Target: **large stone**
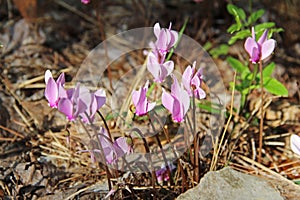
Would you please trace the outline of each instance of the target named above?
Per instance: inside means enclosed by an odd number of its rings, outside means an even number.
[[[176,200],[191,200],[189,199],[198,200],[245,200],[270,200],[268,199],[277,200],[283,200],[283,198],[278,191],[275,190],[268,182],[261,178],[241,173],[230,168],[227,167],[219,171],[208,172],[201,180],[199,184],[195,187],[180,195]]]

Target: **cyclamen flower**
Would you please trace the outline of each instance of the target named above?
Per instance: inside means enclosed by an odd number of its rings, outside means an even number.
[[[200,86],[201,86],[202,78],[202,71],[200,68],[195,74],[195,68],[196,62],[194,62],[192,67],[189,65],[185,70],[182,76],[182,82],[184,87],[187,91],[190,97],[193,96],[193,92],[194,94],[194,96],[199,99],[202,99],[206,97],[206,93],[204,91]]]
[[[178,33],[175,31],[170,29],[172,24],[170,22],[169,29],[161,28],[158,22],[154,26],[154,33],[157,39],[157,40],[154,45],[155,45],[155,47],[158,51],[158,52],[161,56],[165,56],[166,53],[170,51],[170,50],[176,43],[178,39]]]
[[[98,136],[100,142],[102,146],[103,151],[105,156],[106,162],[109,164],[114,163],[118,158],[122,157],[126,154],[130,154],[133,150],[131,145],[131,141],[129,138],[123,137],[117,138],[113,143],[111,142],[106,129],[102,128],[101,129],[100,133],[101,132]]]
[[[148,90],[149,81],[147,81],[144,86],[145,87],[141,88],[137,91],[133,91],[132,96],[132,100],[136,110],[135,113],[136,115],[140,116],[144,115],[150,111],[154,108],[156,104],[155,102],[151,103],[149,103],[147,99],[146,94]]]
[[[81,100],[80,91],[80,86],[78,83],[75,89],[71,89],[67,91],[67,97],[61,98],[58,103],[58,110],[66,115],[66,116],[69,121],[73,121],[74,120],[81,114],[85,112],[88,106],[86,104],[82,98]]]
[[[63,97],[66,97],[66,92],[63,86],[65,82],[65,78],[64,73],[61,73],[57,80],[55,81],[50,70],[47,70],[45,73],[45,80],[46,86],[44,95],[48,101],[50,107],[55,108],[57,108],[59,99]]]
[[[182,122],[189,108],[190,104],[190,99],[188,93],[183,87],[183,84],[179,85],[178,81],[174,75],[172,76],[174,81],[171,87],[171,94],[167,93],[163,88],[162,98],[162,102],[163,106],[171,112],[172,116],[174,122]]]
[[[90,0],[81,0],[81,3],[86,4],[90,3]]]
[[[148,55],[147,64],[147,68],[149,72],[153,75],[154,79],[154,81],[159,83],[163,82],[166,77],[171,74],[174,68],[174,64],[173,61],[168,61],[162,64],[158,62],[158,59],[151,51]]]
[[[292,151],[298,155],[300,156],[300,137],[297,135],[293,134],[292,136],[291,134],[290,142]]]
[[[274,50],[276,42],[274,39],[267,39],[268,31],[266,29],[257,42],[256,43],[255,36],[255,31],[253,26],[252,28],[252,37],[248,37],[245,42],[244,47],[250,57],[250,61],[253,63],[258,63],[258,62],[263,60],[269,56],[271,55],[271,54]]]
[[[170,178],[168,173],[167,168],[165,165],[165,164],[166,163],[162,164],[161,169],[160,169],[155,172],[156,174],[157,179],[158,183],[162,183],[164,181],[168,181]],[[168,166],[170,170],[171,171],[175,169],[177,167],[172,163],[168,162]]]
[[[83,87],[82,87],[79,95],[81,99],[86,105],[87,108],[84,113],[80,113],[80,116],[83,122],[88,123],[89,123],[89,118],[92,122],[94,119],[95,113],[104,105],[106,101],[106,97],[105,92],[103,89],[98,90],[95,92],[94,93],[89,91],[87,88]]]
[[[89,118],[92,122],[95,114],[98,109],[99,109],[105,104],[106,100],[105,91],[101,89],[96,91],[95,93],[91,92],[85,87],[78,84],[77,85],[75,89],[71,89],[67,91],[67,97],[60,100],[58,104],[58,110],[65,114],[66,115],[68,120],[72,121],[75,120],[79,115],[84,123],[89,123]]]

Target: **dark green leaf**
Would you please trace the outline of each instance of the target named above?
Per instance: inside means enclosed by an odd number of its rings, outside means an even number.
[[[229,57],[228,56],[227,61],[232,67],[234,69],[239,73],[242,73],[246,71],[247,72],[249,71],[248,67],[243,64],[238,60],[232,57]]]
[[[281,83],[277,80],[273,78],[269,77],[269,78],[264,79],[264,88],[269,92],[275,95],[284,96],[288,96],[288,91],[282,83]]]

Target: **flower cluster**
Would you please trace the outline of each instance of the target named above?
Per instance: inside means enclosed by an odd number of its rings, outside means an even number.
[[[49,107],[56,108],[61,112],[66,115],[67,119],[71,121],[75,120],[79,115],[83,122],[89,123],[89,122],[93,121],[95,113],[104,105],[106,101],[106,97],[104,89],[97,90],[96,92],[91,92],[85,87],[78,84],[73,88],[66,90],[64,87],[65,77],[63,72],[55,82],[54,78],[53,78],[51,73],[48,69],[45,73],[45,81],[46,85],[45,92],[45,96],[49,103]]]
[[[152,52],[149,53],[147,63],[147,68],[149,72],[153,75],[154,79],[155,82],[162,83],[167,76],[171,74],[174,68],[174,64],[173,61],[165,61],[166,56],[169,51],[173,48],[176,43],[178,39],[178,33],[175,31],[171,30],[171,25],[170,23],[169,29],[164,29],[160,28],[159,22],[154,25],[154,33],[157,39],[155,43],[151,43],[152,48]]]
[[[162,94],[162,103],[165,108],[171,113],[174,122],[182,122],[190,106],[190,97],[201,99],[206,97],[205,91],[201,88],[202,76],[202,71],[200,68],[196,73],[196,62],[193,63],[193,67],[189,66],[186,68],[182,76],[182,83],[179,83],[177,79],[173,73],[174,65],[174,61],[166,61],[166,56],[169,51],[174,47],[177,42],[178,38],[178,32],[171,30],[171,23],[168,29],[162,29],[157,22],[154,26],[154,33],[157,39],[155,43],[151,43],[152,50],[149,54],[146,62],[148,71],[152,74],[154,82],[161,83],[164,81],[167,76],[171,76],[173,79],[173,83],[171,87],[171,93],[168,93],[164,88]],[[146,94],[148,90],[149,81],[147,81],[144,87],[132,93],[132,100],[135,107],[135,114],[139,116],[147,114],[150,111],[155,107],[155,103],[149,103],[147,99]]]

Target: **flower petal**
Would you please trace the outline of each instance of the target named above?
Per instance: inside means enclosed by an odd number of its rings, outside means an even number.
[[[58,95],[58,88],[56,83],[52,77],[50,77],[47,82],[45,90],[45,96],[49,103],[49,106],[53,108],[53,107],[57,107]]]
[[[99,90],[98,90],[94,93],[96,98],[97,104],[97,110],[101,108],[106,102],[106,95],[105,90],[101,89]]]
[[[271,55],[275,48],[276,41],[272,39],[271,39],[267,40],[267,41],[263,43],[261,50],[261,60],[263,60],[269,56]]]
[[[161,30],[159,23],[156,23],[154,26],[154,33],[156,37],[157,38],[158,38]]]
[[[163,89],[162,98],[162,103],[164,107],[172,113],[173,109],[174,99],[175,98]]]
[[[147,64],[147,68],[150,73],[151,73],[155,80],[159,80],[160,68],[161,68],[159,62],[158,64],[158,59],[151,51],[148,55]]]
[[[258,49],[258,45],[254,39],[250,37],[248,37],[245,42],[244,45],[244,46],[245,49],[251,58],[253,55],[253,49],[256,48]]]
[[[297,154],[300,155],[300,137],[297,135],[293,134],[290,139],[291,147],[292,151]]]
[[[46,85],[47,83],[49,79],[49,78],[53,78],[52,73],[51,74],[50,70],[46,70],[45,75],[45,81]]]
[[[191,80],[193,73],[193,71],[190,65],[188,66],[187,67],[183,73],[182,78],[182,82],[184,87],[187,91],[191,91],[191,85],[190,87]]]
[[[268,34],[268,30],[266,29],[263,33],[259,39],[257,43],[261,46],[263,45],[263,44],[267,39]]]
[[[63,73],[61,73],[56,82],[58,84],[64,85],[65,83],[65,74]]]
[[[67,119],[70,121],[74,120],[75,119],[73,115],[73,104],[71,100],[66,98],[62,98],[58,103],[58,110],[66,115]]]

